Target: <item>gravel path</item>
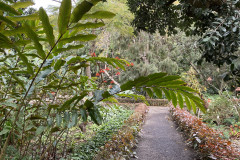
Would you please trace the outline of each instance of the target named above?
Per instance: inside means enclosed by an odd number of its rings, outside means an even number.
[[[143,130],[141,135],[137,149],[135,151],[137,156],[139,160],[197,160],[196,156],[197,154],[184,143],[184,140],[180,133],[179,134],[176,130],[174,123],[170,120],[169,115],[168,107],[150,107],[149,113],[148,113],[145,125],[143,126]],[[132,158],[131,160],[136,160],[136,158]]]

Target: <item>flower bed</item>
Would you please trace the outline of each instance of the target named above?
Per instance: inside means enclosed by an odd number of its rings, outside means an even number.
[[[205,156],[214,159],[234,160],[240,158],[240,153],[236,149],[231,146],[231,142],[223,139],[223,134],[209,127],[205,124],[199,119],[195,116],[192,115],[187,111],[183,109],[171,107],[170,111],[171,111],[173,119],[174,119],[179,127],[184,132],[187,137],[189,142],[196,148]]]
[[[75,139],[74,148],[71,157],[68,157],[68,159],[86,160],[90,160],[95,158],[93,157],[100,151],[102,146],[112,138],[125,123],[125,122],[133,113],[133,111],[117,105],[113,106],[111,106],[111,108],[107,113],[103,114],[104,119],[104,123],[98,126],[95,124],[90,125],[88,129],[86,129],[88,133],[81,134],[81,138],[83,135],[89,137],[83,141],[83,139],[79,140],[80,139]],[[74,137],[79,134],[79,129],[76,135],[71,135]]]
[[[97,160],[98,160],[119,159],[129,157],[132,153],[132,149],[135,145],[136,144],[136,140],[135,138],[140,130],[140,128],[142,125],[146,116],[147,111],[148,109],[146,105],[141,103],[135,108],[134,112],[125,122],[121,129],[106,143],[105,144],[101,149],[101,150],[95,158]]]

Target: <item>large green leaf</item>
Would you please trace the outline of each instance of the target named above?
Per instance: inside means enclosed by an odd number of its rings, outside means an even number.
[[[80,113],[83,120],[85,123],[87,120],[87,114],[86,109],[82,108],[80,108]]]
[[[92,8],[93,4],[85,0],[83,2],[77,5],[74,9],[72,13],[71,22],[73,23],[77,23],[83,16],[85,14]]]
[[[7,16],[7,18],[11,20],[16,22],[21,21],[25,21],[30,20],[28,21],[32,20],[36,20],[40,18],[39,17],[38,13],[34,13],[36,14],[32,14],[25,16]]]
[[[2,34],[6,36],[16,36],[14,35],[25,33],[25,28],[23,27],[17,27],[19,28],[15,28],[10,30],[5,30],[1,31]]]
[[[26,1],[24,2],[17,2],[12,5],[12,6],[14,9],[25,8],[33,5],[35,4],[31,1]]]
[[[3,2],[0,2],[0,10],[11,13],[15,15],[19,15],[20,13],[16,11],[13,7]]]
[[[71,14],[71,10],[72,6],[71,0],[63,0],[61,3],[60,10],[59,8],[58,24],[59,33],[62,35],[65,33],[68,27]]]
[[[165,87],[169,88],[176,89],[184,91],[195,92],[196,94],[197,91],[189,87],[185,86],[175,85],[176,84],[172,85],[168,85]]]
[[[193,100],[190,99],[191,105],[194,113],[196,114],[196,105]]]
[[[157,83],[156,85],[161,86],[167,86],[174,85],[172,86],[176,85],[179,86],[180,85],[184,85],[187,83],[181,80],[177,79],[177,80],[170,81]]]
[[[144,88],[143,87],[144,91],[146,91],[149,97],[152,98],[153,97],[153,93],[151,89],[149,88]]]
[[[61,59],[58,59],[54,66],[54,70],[57,71],[67,62]]]
[[[169,75],[171,76],[165,76],[161,78],[158,78],[154,80],[149,81],[146,85],[148,86],[157,85],[162,82],[166,82],[165,83],[172,81],[177,80],[181,78],[180,76],[175,76]]]
[[[78,102],[84,98],[87,94],[85,93],[81,94],[83,95],[77,96],[77,95],[68,100],[64,102],[62,106],[60,107],[59,111],[63,111],[68,109],[72,106],[70,106],[73,102],[78,101]],[[75,105],[77,105],[76,103]]]
[[[64,38],[60,41],[66,43],[70,43],[74,41],[82,41],[83,42],[93,40],[97,38],[97,36],[93,34],[83,35],[84,34],[81,34],[67,38]]]
[[[183,108],[184,107],[184,103],[182,95],[178,92],[177,91],[177,96],[180,108]]]
[[[28,60],[28,59],[25,55],[20,52],[18,54],[21,59],[27,67],[27,71],[32,75],[34,74],[33,68],[32,67]]]
[[[79,49],[84,47],[85,46],[81,44],[79,45],[69,45],[68,47],[64,48],[59,48],[55,50],[54,51],[54,55],[58,55],[56,54],[59,53],[69,51],[75,49]]]
[[[0,48],[4,48],[2,49],[9,48],[13,48],[14,46],[12,42],[11,42],[9,38],[4,35],[0,33]]]
[[[0,16],[0,20],[3,21],[12,26],[16,26],[16,24],[9,19],[1,15]]]
[[[169,90],[172,100],[172,102],[175,108],[177,105],[177,97],[175,92],[171,90]]]
[[[98,108],[95,106],[94,107],[88,108],[88,111],[91,118],[94,122],[95,123],[98,125],[102,124],[102,117],[100,113]]]
[[[47,39],[51,47],[53,47],[55,43],[55,38],[53,32],[53,28],[50,23],[49,20],[48,16],[44,9],[41,7],[39,11],[39,17],[42,22],[43,28],[45,33],[47,37]]]
[[[75,25],[72,29],[76,29],[80,30],[89,29],[89,28],[93,29],[97,28],[102,27],[105,25],[103,22],[94,23],[90,22],[85,23],[83,24],[84,23],[79,23]]]
[[[99,11],[95,12],[91,14],[85,14],[82,19],[110,19],[114,17],[116,15],[114,13],[107,11]]]
[[[159,99],[162,99],[162,90],[158,89],[160,88],[155,88],[154,86],[153,91]]]
[[[35,47],[37,50],[38,52],[38,54],[43,60],[46,56],[43,49],[42,45],[39,43],[39,39],[37,35],[26,22],[24,26],[25,27],[25,31],[28,36],[34,43]]]
[[[163,88],[163,91],[166,97],[169,101],[171,100],[171,96],[168,90],[167,90]]]
[[[191,107],[192,108],[189,100],[187,96],[184,96],[186,105],[189,111],[190,109],[191,111]]]

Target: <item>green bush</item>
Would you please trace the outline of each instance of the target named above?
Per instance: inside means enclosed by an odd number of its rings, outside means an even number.
[[[97,130],[94,136],[90,139],[76,147],[75,148],[74,154],[72,155],[71,159],[85,160],[89,160],[93,159],[94,155],[99,151],[100,151],[100,147],[104,146],[104,145],[107,141],[111,139],[112,135],[118,131],[122,126],[123,125],[125,120],[133,113],[131,112],[133,111],[129,110],[118,108],[119,109],[111,110],[105,120],[105,123],[100,126],[98,127],[100,128],[94,128]]]
[[[233,106],[231,102],[226,96],[223,95],[221,96],[214,97],[213,101],[210,104],[206,114],[203,117],[204,121],[210,123],[215,123],[218,125],[223,124],[230,125],[234,123],[238,120],[236,111]]]

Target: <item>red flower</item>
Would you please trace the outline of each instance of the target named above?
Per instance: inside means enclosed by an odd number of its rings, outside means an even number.
[[[112,85],[110,85],[109,87],[111,90],[112,86]]]
[[[93,53],[91,53],[92,58],[93,57],[96,57],[96,55],[94,51]]]
[[[120,75],[120,72],[117,72],[116,75]]]
[[[112,84],[115,82],[113,81],[109,82]]]
[[[105,70],[108,71],[110,70],[107,66]]]
[[[107,83],[107,81],[105,80],[102,82]]]
[[[100,73],[103,73],[106,72],[102,69],[101,68]]]
[[[101,75],[98,73],[96,73],[97,78],[99,76]]]
[[[129,64],[132,66],[134,66],[134,64],[132,63]]]
[[[116,59],[119,60],[121,59],[117,56]]]
[[[128,66],[130,66],[130,64],[125,64]]]

